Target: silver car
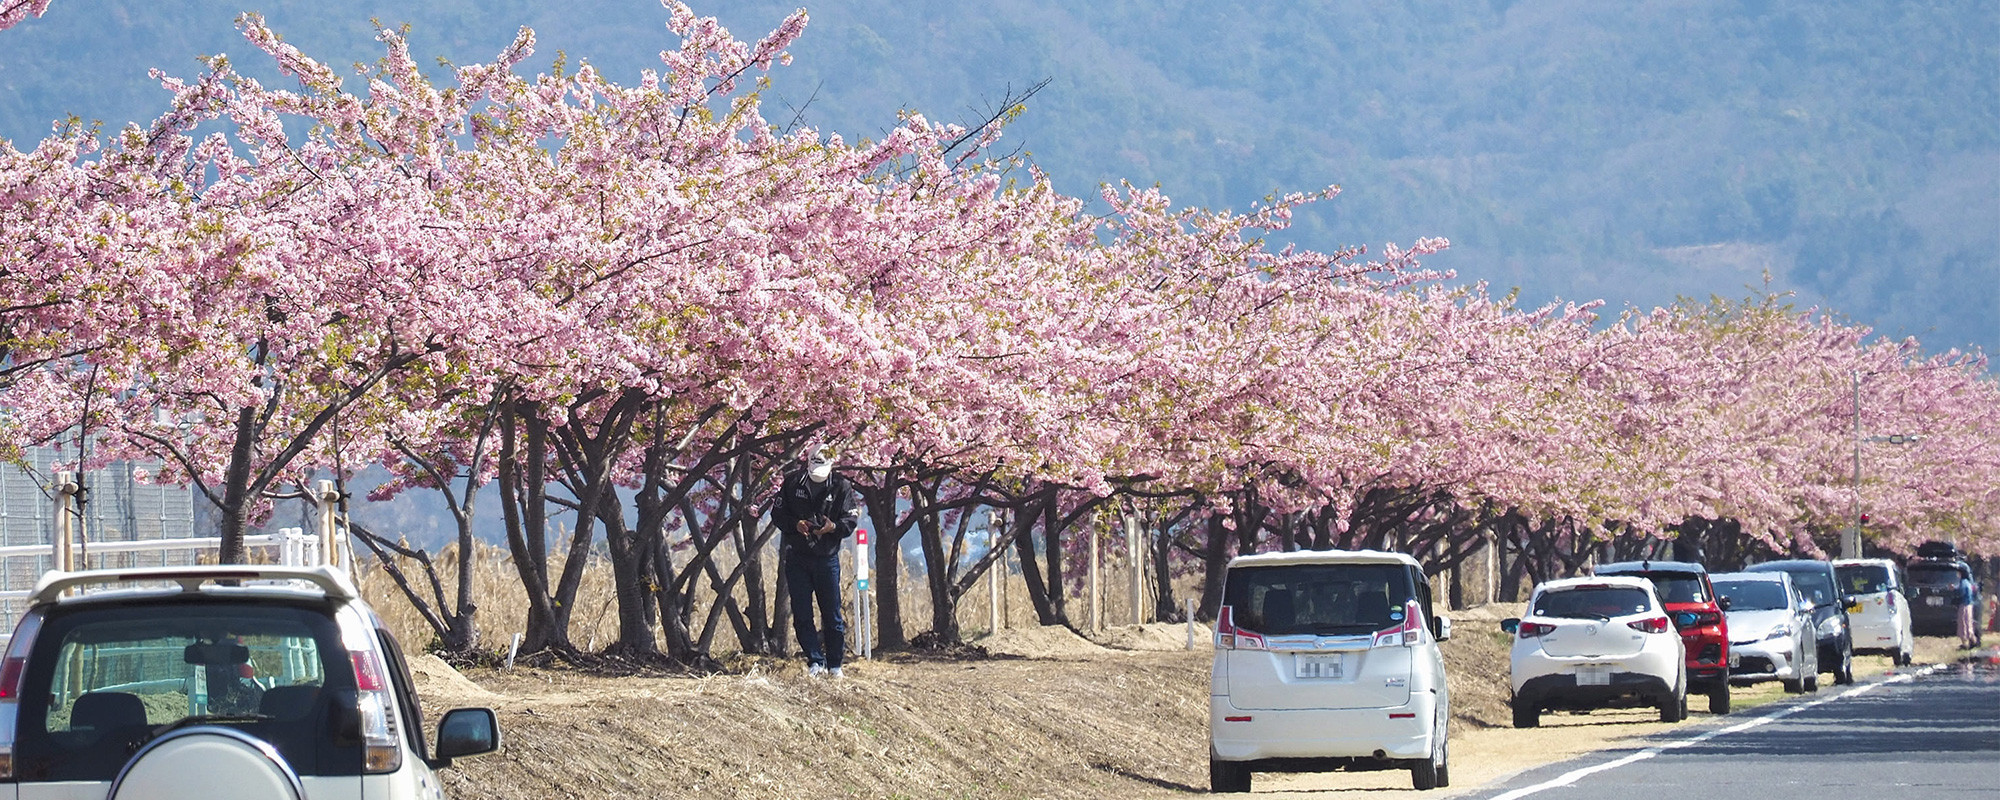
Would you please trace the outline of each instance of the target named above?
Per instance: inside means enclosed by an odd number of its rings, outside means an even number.
[[[437,745],[431,749],[402,651],[344,574],[328,567],[197,566],[46,574],[31,595],[30,605],[8,644],[0,682],[0,795],[21,800],[88,798],[167,800],[305,800],[445,800],[437,771],[459,757],[494,751],[500,744],[494,713],[485,708],[455,709],[436,723]]]
[[[1793,586],[1790,574],[1780,571],[1714,574],[1711,578],[1717,594],[1721,597],[1731,638],[1731,682],[1740,685],[1778,679],[1791,694],[1818,690],[1819,663],[1812,604]]]

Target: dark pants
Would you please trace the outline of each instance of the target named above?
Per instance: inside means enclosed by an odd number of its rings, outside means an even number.
[[[840,584],[840,563],[838,554],[821,557],[803,549],[795,549],[786,553],[786,574],[795,634],[810,664],[817,664],[836,669],[842,665],[845,645],[845,626],[841,611]],[[826,632],[827,642],[823,649],[820,631],[815,629],[811,605],[816,597],[820,608],[820,626]]]

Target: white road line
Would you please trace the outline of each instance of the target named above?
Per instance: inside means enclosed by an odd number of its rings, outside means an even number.
[[[1941,665],[1931,665],[1912,673],[1899,674],[1884,680],[1858,686],[1836,695],[1824,697],[1805,703],[1788,706],[1766,715],[1722,728],[1708,731],[1690,738],[1658,745],[1611,761],[1570,771],[1548,781],[1497,795],[1489,800],[1516,800],[1554,788],[1570,786],[1585,777],[1654,757],[1666,751],[1687,747],[1718,737],[1756,728],[1793,714],[1830,702],[1863,694],[1882,686],[1908,681],[1935,671]]]

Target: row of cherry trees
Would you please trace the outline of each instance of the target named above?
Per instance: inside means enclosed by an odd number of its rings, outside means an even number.
[[[71,124],[27,151],[0,150],[0,449],[87,440],[70,458],[158,460],[160,481],[190,482],[217,512],[226,560],[241,560],[244,528],[313,480],[383,463],[397,478],[371,495],[437,491],[459,523],[458,570],[394,571],[447,651],[482,647],[470,568],[477,496],[497,493],[513,563],[529,601],[526,649],[577,654],[569,632],[586,565],[601,553],[615,578],[619,655],[705,662],[723,630],[750,652],[783,652],[788,623],[762,507],[779,475],[810,445],[840,446],[880,542],[919,541],[938,640],[957,640],[956,602],[1011,550],[1044,623],[1066,623],[1071,552],[1108,518],[1144,518],[1162,588],[1176,570],[1205,569],[1208,614],[1228,556],[1268,549],[1379,547],[1413,552],[1441,571],[1488,541],[1507,545],[1529,581],[1574,570],[1593,546],[1725,525],[1745,548],[1817,554],[1859,506],[1871,513],[1870,540],[1894,551],[1940,535],[1999,551],[2000,395],[1977,355],[1930,354],[1770,296],[1603,316],[1595,305],[1526,309],[1418,266],[1442,241],[1322,254],[1269,244],[1295,209],[1336,192],[1277,197],[1246,214],[1175,207],[1160,190],[1109,186],[1095,202],[1061,194],[1031,165],[991,150],[1014,106],[967,128],[907,114],[875,141],[776,126],[760,114],[758,81],[806,26],[802,11],[753,44],[669,1],[670,28],[682,41],[633,87],[615,84],[586,63],[528,77],[515,70],[534,50],[528,29],[496,59],[431,79],[397,32],[384,31],[385,58],[349,82],[246,15],[240,28],[297,86],[269,88],[218,57],[192,82],[160,76],[174,103],[161,119],[104,136]],[[900,547],[878,547],[883,645],[902,644]],[[356,529],[387,565],[432,560],[391,531]],[[1922,434],[1914,446],[1865,445],[1862,481],[1852,478],[1857,377],[1860,432]]]

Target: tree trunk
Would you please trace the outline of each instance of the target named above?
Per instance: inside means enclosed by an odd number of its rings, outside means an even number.
[[[1223,516],[1211,515],[1206,519],[1207,537],[1204,564],[1202,595],[1196,614],[1198,620],[1211,622],[1215,620],[1222,604],[1224,584],[1229,560],[1228,547],[1230,539],[1229,531],[1223,526]]]

